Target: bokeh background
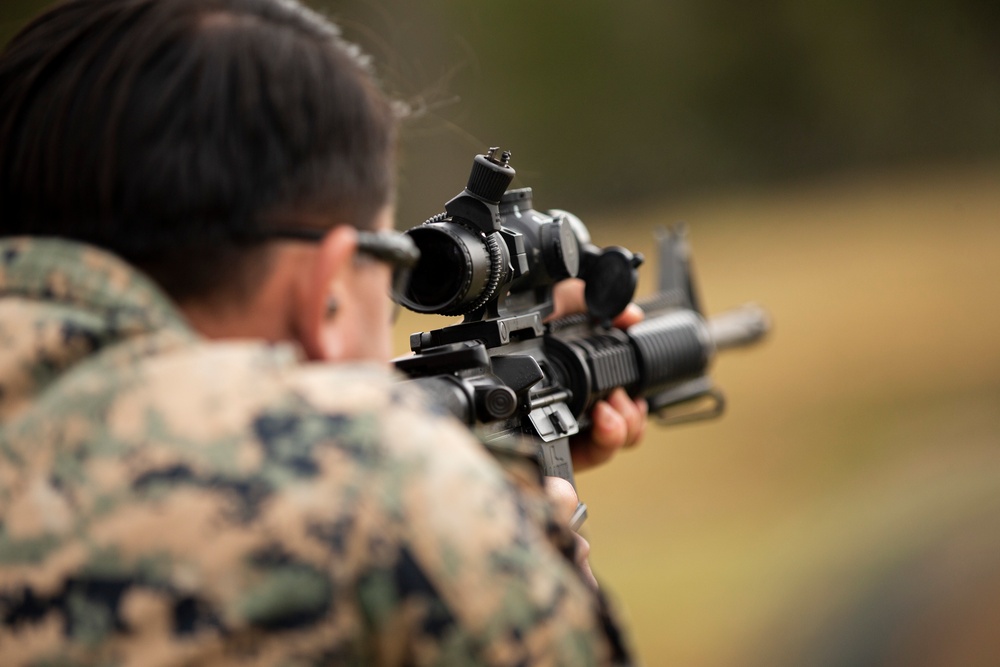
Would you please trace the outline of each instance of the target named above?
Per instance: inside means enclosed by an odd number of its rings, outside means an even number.
[[[649,665],[875,665],[893,651],[925,658],[968,636],[962,657],[939,664],[993,664],[985,653],[1000,622],[996,570],[1000,557],[1000,44],[1000,5],[972,0],[758,0],[591,1],[309,0],[371,54],[386,88],[410,111],[404,127],[398,227],[406,228],[435,213],[463,187],[472,155],[493,144],[512,149],[519,185],[531,185],[539,208],[564,208],[579,214],[600,244],[621,244],[654,258],[653,228],[686,221],[704,301],[711,314],[751,300],[766,306],[774,319],[774,332],[761,347],[720,356],[713,374],[730,399],[722,420],[669,429],[651,428],[643,446],[578,479],[592,515],[586,526],[595,569],[627,619],[643,662]],[[29,0],[1,0],[0,43],[45,3]],[[400,353],[410,331],[442,326],[436,319],[405,316],[398,327]],[[644,266],[640,294],[654,286],[655,260]],[[976,600],[955,599],[963,591],[980,592]]]

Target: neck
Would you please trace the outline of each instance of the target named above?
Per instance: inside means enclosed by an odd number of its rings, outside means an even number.
[[[228,339],[259,339],[274,342],[291,339],[290,333],[286,327],[282,325],[284,318],[277,316],[262,315],[257,313],[229,308],[221,311],[211,304],[199,302],[190,302],[179,306],[189,323],[198,333],[207,338],[219,340]]]
[[[189,300],[178,304],[180,309],[192,327],[203,336],[210,339],[253,339],[274,342],[296,340],[291,312],[294,300],[291,296],[290,276],[287,271],[274,270],[252,294],[241,299],[224,298],[217,295],[209,298]]]

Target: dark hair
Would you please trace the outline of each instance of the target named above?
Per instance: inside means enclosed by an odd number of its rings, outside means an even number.
[[[291,0],[70,0],[39,16],[10,42],[0,58],[0,233],[59,236],[89,242],[112,251],[148,271],[176,300],[197,297],[250,280],[260,258],[261,227],[294,212],[318,215],[369,228],[376,212],[392,198],[395,123],[389,102],[377,88],[358,49],[342,40],[335,26]]]

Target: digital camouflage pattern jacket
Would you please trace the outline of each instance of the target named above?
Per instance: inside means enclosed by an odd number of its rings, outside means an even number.
[[[291,346],[201,340],[153,284],[117,258],[87,246],[53,239],[0,238],[0,664],[17,665],[163,666],[168,665],[593,665],[624,661],[620,638],[604,607],[571,565],[572,538],[555,520],[539,489],[537,472],[512,453],[507,475],[461,425],[434,412],[382,367],[304,364]]]

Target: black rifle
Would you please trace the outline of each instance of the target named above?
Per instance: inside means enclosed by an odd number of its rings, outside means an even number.
[[[619,246],[597,249],[580,219],[562,210],[534,211],[530,188],[507,190],[514,176],[509,152],[476,155],[466,189],[446,204],[445,212],[406,232],[421,253],[404,291],[395,295],[398,302],[415,312],[465,316],[463,323],[410,335],[413,356],[396,359],[396,367],[419,383],[487,442],[513,433],[533,435],[539,442],[539,458],[544,472],[574,482],[568,439],[587,426],[588,409],[620,385],[633,397],[645,397],[655,418],[667,424],[719,416],[724,408],[723,396],[706,372],[716,351],[755,343],[770,326],[765,311],[751,304],[706,321],[697,298],[683,228],[664,231],[659,236],[659,292],[640,303],[646,319],[624,331],[609,325],[633,298],[642,257]],[[545,322],[553,310],[552,286],[570,276],[584,279],[588,313]],[[574,528],[583,522],[587,508],[581,503],[573,520]]]

